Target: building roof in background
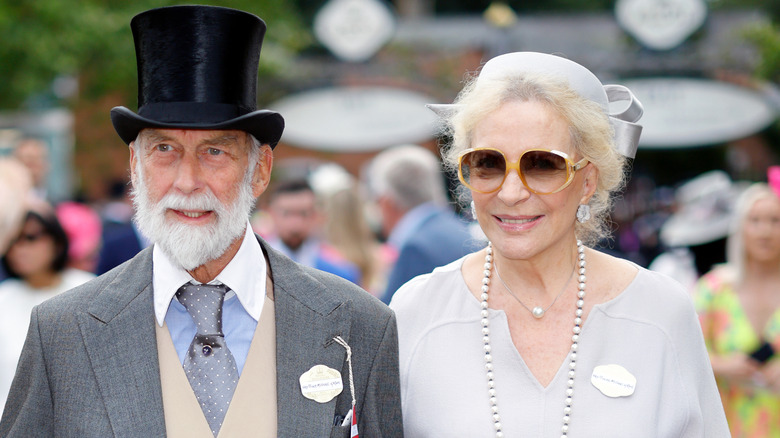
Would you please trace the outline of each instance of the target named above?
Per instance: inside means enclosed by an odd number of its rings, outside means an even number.
[[[770,22],[769,17],[758,11],[711,11],[702,27],[685,42],[676,48],[666,51],[657,51],[643,48],[640,43],[619,26],[615,15],[610,13],[519,15],[514,25],[509,28],[501,29],[491,26],[481,16],[439,17],[424,20],[400,21],[392,43],[415,47],[428,47],[439,50],[458,50],[477,47],[487,49],[488,56],[511,51],[535,51],[561,54],[586,66],[601,78],[632,73],[658,74],[679,71],[709,71],[719,69],[751,69],[757,61],[757,54],[740,38],[740,32],[748,26]]]

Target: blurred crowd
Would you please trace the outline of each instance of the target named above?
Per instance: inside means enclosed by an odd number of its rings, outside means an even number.
[[[780,219],[780,168],[770,168],[766,183],[735,182],[722,170],[707,172],[674,187],[656,185],[651,176],[635,175],[612,212],[614,234],[599,245],[601,250],[674,277],[690,291],[699,315],[733,436],[777,436],[780,432],[780,360],[774,360],[774,348],[780,348]],[[269,192],[261,197],[251,220],[254,231],[297,262],[333,273],[354,282],[387,304],[400,285],[487,244],[457,193],[450,193],[448,176],[442,170],[439,155],[418,145],[403,145],[383,150],[365,165],[360,175],[353,175],[335,162],[277,165]],[[131,188],[127,182],[115,183],[110,198],[99,203],[70,201],[53,203],[47,196],[46,185],[49,166],[46,143],[32,137],[19,142],[12,155],[0,159],[0,336],[5,340],[0,361],[0,408],[4,403],[26,333],[33,306],[116,267],[150,244],[134,225]]]
[[[780,437],[780,362],[774,353],[780,346],[780,218],[780,166],[771,166],[767,171],[766,182],[733,181],[726,172],[719,170],[706,172],[673,188],[656,187],[649,178],[639,178],[629,187],[622,202],[618,203],[613,217],[619,226],[614,241],[605,242],[605,249],[654,270],[672,276],[690,291],[697,312],[731,432],[733,437]]]

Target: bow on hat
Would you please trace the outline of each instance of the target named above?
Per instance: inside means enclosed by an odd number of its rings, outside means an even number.
[[[614,131],[615,148],[623,155],[634,159],[643,127],[637,123],[643,114],[643,108],[640,102],[627,87],[620,85],[603,85],[595,75],[580,64],[558,56],[534,52],[515,52],[494,57],[485,64],[479,74],[477,81],[490,80],[523,73],[547,74],[561,77],[567,81],[572,89],[582,96],[598,104],[608,116]],[[442,117],[448,117],[457,111],[458,104],[429,104],[428,107]],[[609,107],[610,103],[623,102],[628,102],[627,106],[622,112],[611,113]]]

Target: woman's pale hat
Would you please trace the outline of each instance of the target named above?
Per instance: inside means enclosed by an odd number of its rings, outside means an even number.
[[[643,113],[642,105],[627,87],[620,85],[603,85],[595,75],[580,64],[559,56],[535,52],[514,52],[497,56],[489,60],[482,68],[477,79],[478,82],[499,79],[512,75],[527,73],[551,75],[559,77],[567,81],[570,87],[583,97],[597,103],[609,118],[614,130],[615,146],[621,154],[630,158],[635,156],[643,126],[637,124]],[[457,104],[431,104],[427,106],[441,116],[447,117],[457,111]],[[627,105],[623,111],[610,113],[610,103],[626,101]]]

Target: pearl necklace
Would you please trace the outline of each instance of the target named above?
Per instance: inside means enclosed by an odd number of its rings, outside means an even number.
[[[492,415],[497,438],[503,438],[504,434],[497,401],[492,362],[489,322],[488,299],[489,285],[493,265],[492,250],[492,242],[488,242],[486,253],[481,290],[481,320],[485,357],[485,365],[488,387],[488,391]],[[578,345],[581,330],[586,280],[585,248],[581,241],[577,240],[579,272],[578,297],[573,330],[565,404],[563,415],[561,431],[561,437],[566,438],[568,434],[574,389],[574,383]]]

